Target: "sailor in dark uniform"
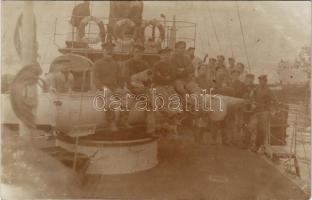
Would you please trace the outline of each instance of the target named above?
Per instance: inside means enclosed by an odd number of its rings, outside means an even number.
[[[258,77],[259,82],[258,86],[254,88],[251,95],[251,99],[253,103],[254,107],[254,113],[252,117],[251,118],[249,125],[249,129],[251,133],[251,141],[252,145],[251,150],[257,152],[261,146],[263,146],[265,142],[266,137],[267,137],[269,132],[270,116],[270,109],[272,105],[273,102],[277,102],[272,93],[272,92],[267,84],[267,75],[262,75]]]
[[[246,88],[246,92],[244,96],[245,97],[249,97],[251,93],[255,87],[254,81],[255,77],[254,74],[247,74],[245,78],[245,81],[244,81]]]
[[[150,68],[147,62],[143,60],[142,56],[144,52],[145,48],[142,44],[135,44],[133,47],[133,57],[126,61],[126,69],[127,67],[129,77],[133,75],[134,74],[138,73],[147,69]]]
[[[94,79],[94,83],[97,89],[103,89],[103,87],[107,87],[109,89],[113,91],[117,89],[118,88],[122,88],[123,86],[123,81],[121,80],[120,73],[120,67],[116,61],[114,60],[112,54],[113,48],[114,47],[107,44],[102,47],[105,49],[105,53],[104,53],[102,58],[98,60],[94,63],[93,73]]]
[[[153,83],[156,85],[173,85],[174,83],[175,77],[175,73],[174,69],[171,64],[169,58],[170,58],[170,54],[172,51],[171,49],[167,48],[166,49],[162,49],[158,52],[160,56],[160,60],[154,64],[153,69]]]
[[[248,127],[247,125],[250,120],[252,116],[252,103],[249,103],[245,105],[243,109],[243,119],[244,123],[243,130],[243,143],[242,147],[244,148],[248,148],[250,145],[251,133],[248,129]],[[253,74],[247,74],[245,80],[245,93],[243,97],[245,99],[249,99],[251,96],[252,92],[256,86],[254,83],[255,75]]]
[[[145,48],[142,44],[138,43],[134,45],[133,52],[133,58],[129,59],[126,63],[126,67],[128,76],[127,81],[127,89],[132,93],[137,96],[142,95],[146,96],[148,99],[148,108],[146,109],[151,109],[152,104],[151,99],[151,87],[153,74],[152,69],[147,62],[143,60],[142,56],[144,52]],[[155,118],[153,112],[147,111],[146,120],[146,132],[150,134],[154,134],[155,130]]]
[[[216,59],[214,58],[209,58],[208,65],[208,67],[214,70],[216,69]]]
[[[175,88],[180,95],[184,96],[187,92],[185,88],[185,86],[189,79],[190,74],[194,74],[194,70],[191,59],[185,54],[186,44],[185,42],[181,41],[180,41],[175,44],[175,50],[173,54],[170,59],[171,64],[175,71],[176,79],[175,84]]]
[[[236,65],[235,58],[231,57],[229,57],[228,60],[229,65],[228,70],[231,75],[231,73],[232,71],[236,69]]]
[[[229,112],[232,117],[228,117],[227,126],[228,124],[228,133],[227,133],[229,141],[234,145],[241,147],[242,147],[243,143],[244,134],[243,133],[243,124],[244,126],[243,110],[241,107],[237,107],[233,106],[233,107]],[[239,98],[243,98],[246,92],[246,85],[239,79],[240,73],[238,70],[232,70],[231,73],[231,78],[230,85],[232,88],[233,94],[231,94],[235,97]]]
[[[94,80],[93,78],[94,84],[98,90],[105,90],[106,92],[110,99],[112,95],[118,94],[122,94],[122,92],[121,91],[125,82],[120,75],[120,67],[118,63],[114,60],[112,55],[113,47],[113,46],[108,44],[103,46],[105,50],[105,52],[102,59],[97,60],[94,64],[93,70]],[[118,129],[117,124],[120,118],[120,110],[116,109],[110,110],[108,107],[108,112],[110,120],[110,127],[113,132],[118,131]],[[124,120],[123,122],[125,126],[128,126],[127,120]]]
[[[210,76],[211,76],[211,80],[217,81],[216,80],[216,59],[214,58],[209,58],[208,64],[208,68],[211,73]]]
[[[137,88],[133,85],[131,83],[131,77],[132,77],[137,74],[147,70],[151,68],[146,61],[143,60],[142,55],[143,54],[145,49],[143,45],[139,44],[135,44],[133,48],[133,57],[128,60],[125,64],[127,77],[127,88],[132,92],[135,94],[141,93],[139,91],[142,91],[141,88]],[[137,92],[137,89],[140,89],[138,90]]]
[[[226,67],[224,63],[225,61],[225,57],[222,55],[218,55],[217,58],[217,63],[216,61],[217,68],[221,68],[226,69]]]
[[[174,109],[169,106],[169,99],[175,96],[179,96],[174,88],[174,85],[176,77],[175,70],[170,62],[170,57],[172,50],[168,48],[165,48],[158,51],[160,56],[160,60],[154,64],[153,69],[153,87],[155,90],[157,95],[160,99],[154,102],[155,114],[157,118],[157,123],[158,123],[157,127],[176,127],[170,131],[173,133],[168,136],[174,136],[174,138],[178,137],[177,129],[176,129],[179,124],[179,113],[180,113],[178,109]]]
[[[160,60],[154,64],[153,69],[153,86],[156,90],[157,94],[161,96],[167,101],[171,95],[177,95],[177,93],[174,88],[174,85],[176,77],[175,70],[171,64],[169,59],[171,54],[172,50],[168,48],[164,48],[166,49],[162,49],[158,52],[160,56]],[[164,110],[167,111],[169,110]]]

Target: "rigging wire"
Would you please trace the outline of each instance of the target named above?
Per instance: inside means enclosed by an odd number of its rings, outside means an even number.
[[[207,36],[208,36],[207,39],[207,44],[210,48],[211,44],[209,37],[209,34],[208,33],[210,32],[208,30],[210,29],[207,30]],[[203,21],[206,21],[208,23],[206,19],[206,17],[204,18],[205,20]],[[207,25],[206,27],[208,27]]]
[[[210,50],[212,49],[217,55],[216,49],[215,51],[215,48],[213,48],[212,42],[211,42],[209,38],[210,38],[209,33],[209,28],[208,28],[206,32],[207,32],[207,36],[208,40],[207,39],[209,51]],[[210,23],[207,21],[209,20],[205,20],[207,24],[206,28],[207,27],[211,27],[208,23]],[[204,18],[206,19],[206,17]]]
[[[200,44],[202,51],[206,51],[204,49],[202,37],[200,31],[198,33],[200,41]]]
[[[214,23],[213,16],[210,9],[209,2],[208,2],[207,6],[208,4],[208,11],[210,19],[214,32],[218,45],[219,49],[219,53],[222,53],[222,49],[220,43],[217,32],[216,33],[216,28]]]
[[[201,31],[198,31],[198,33],[200,41],[201,50],[202,52],[206,52],[205,47],[204,49],[203,37],[202,39]]]
[[[227,15],[227,31],[229,35],[230,44],[231,54],[231,55],[234,59],[234,56],[233,47],[231,34],[229,34],[230,32],[230,26],[229,22],[231,18],[230,19],[228,12]]]
[[[250,73],[251,68],[250,70],[250,63],[248,53],[246,44],[245,37],[242,24],[240,14],[238,2],[236,0],[236,3],[237,13],[240,25],[240,30],[242,35],[243,43],[244,48],[247,60],[248,65],[248,69]]]

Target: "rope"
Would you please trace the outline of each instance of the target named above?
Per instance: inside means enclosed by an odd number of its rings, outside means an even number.
[[[211,12],[209,4],[208,5],[208,11],[211,23],[213,27],[214,32],[218,45],[219,49],[219,53],[222,53],[222,50],[218,36],[218,34],[217,34],[214,22],[212,13]]]
[[[229,34],[230,44],[231,54],[233,58],[234,56],[233,48],[231,34]],[[228,12],[227,15],[227,32],[230,33],[230,27],[229,22],[230,20]]]
[[[202,51],[205,51],[204,48],[203,40],[202,39],[201,33],[202,32],[198,31],[200,42],[201,47]]]
[[[92,1],[89,1],[90,5],[89,4],[90,8],[90,16],[92,16],[92,10],[93,6],[92,5]],[[91,30],[91,25],[93,24],[89,24],[88,29],[88,34],[87,34],[89,38]]]
[[[212,46],[211,44],[212,44],[209,39],[211,37],[209,36],[209,29],[207,30],[207,37],[208,39],[207,38],[208,46],[210,51],[211,49],[215,51],[215,49]],[[208,25],[208,21],[206,20],[206,23],[207,23],[207,27],[211,27]],[[211,56],[210,54],[209,56]],[[205,18],[206,19],[206,18]]]
[[[251,71],[250,68],[250,63],[247,51],[247,47],[246,45],[244,33],[242,24],[240,14],[238,2],[236,0],[236,5],[238,18],[240,23],[240,28],[243,40],[243,43],[246,56],[248,65],[249,72]]]

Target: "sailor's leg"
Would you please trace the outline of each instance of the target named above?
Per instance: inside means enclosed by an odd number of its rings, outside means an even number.
[[[115,111],[111,111],[112,117],[110,124],[111,131],[115,132],[118,131],[118,126],[117,126],[119,119],[120,115],[120,111],[118,110],[113,110]]]
[[[122,91],[122,111],[120,117],[121,122],[123,125],[124,126],[129,129],[132,128],[132,127],[129,122],[129,117],[130,111],[133,106],[134,101],[133,100],[132,98],[128,98],[127,95],[131,95],[127,93],[128,92]]]
[[[107,112],[111,131],[115,132],[118,131],[118,127],[117,126],[120,116],[120,112],[119,108],[108,108],[108,112]],[[103,88],[108,90],[107,94],[108,99],[111,99],[112,96],[111,95],[113,94],[111,89],[106,87]]]
[[[263,111],[258,114],[258,133],[257,146],[259,147],[263,145],[264,145],[264,141],[267,136],[268,136],[269,130],[269,120],[270,122],[269,112],[267,111]]]
[[[234,144],[235,140],[235,137],[236,131],[234,127],[235,121],[234,121],[235,119],[234,114],[230,114],[225,118],[223,128],[223,144]]]
[[[147,111],[146,114],[147,114],[146,119],[146,132],[149,134],[153,134],[155,133],[156,125],[155,117],[154,112],[150,111],[151,112]]]
[[[248,129],[248,125],[249,117],[247,113],[243,112],[242,115],[242,128],[241,126],[242,136],[243,148],[247,148],[250,144],[250,133]]]
[[[243,114],[241,110],[238,110],[238,111],[235,116],[235,129],[237,132],[236,137],[237,135],[236,140],[238,146],[239,144],[239,147],[242,147],[244,143],[243,125]]]
[[[249,124],[251,120],[253,115],[251,113],[247,113],[246,116],[245,120],[244,121],[245,125],[244,127],[246,135],[246,141],[247,139],[246,143],[248,147],[251,146],[252,142],[251,137],[252,139],[252,133],[250,129]]]
[[[257,143],[258,133],[258,113],[253,114],[250,118],[250,119],[248,123],[247,129],[250,133],[250,141],[252,150],[255,150],[256,151],[257,146],[256,141]]]

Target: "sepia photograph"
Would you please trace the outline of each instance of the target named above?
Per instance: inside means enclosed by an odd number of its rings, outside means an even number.
[[[1,0],[1,177],[0,198],[5,200],[44,199],[168,200],[308,200],[311,196],[311,1],[66,1],[33,1]]]

